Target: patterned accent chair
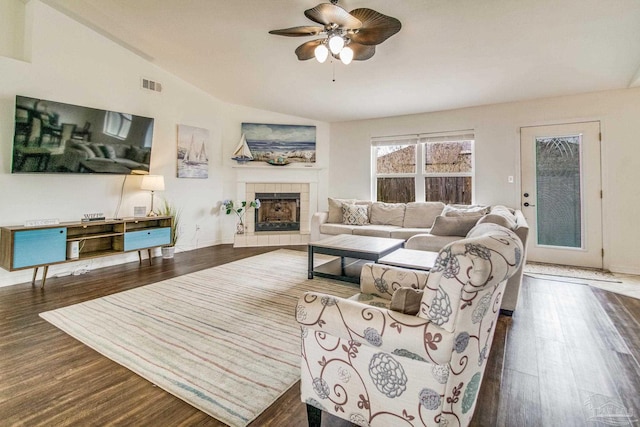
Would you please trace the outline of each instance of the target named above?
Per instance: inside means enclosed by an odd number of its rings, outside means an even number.
[[[430,272],[397,268],[378,264],[365,264],[361,277],[361,293],[350,299],[344,299],[324,294],[309,292],[301,297],[296,308],[296,317],[302,329],[301,398],[307,405],[309,424],[320,426],[321,410],[361,426],[467,426],[471,421],[496,326],[506,281],[521,267],[523,249],[521,240],[511,231],[499,225],[486,223],[476,226],[466,238],[449,244],[440,251],[435,265]],[[416,315],[388,309],[394,294],[404,287],[417,289]]]

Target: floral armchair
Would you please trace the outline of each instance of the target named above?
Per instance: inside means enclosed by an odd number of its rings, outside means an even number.
[[[440,251],[435,266],[428,272],[398,268],[376,264],[365,264],[361,277],[361,293],[350,299],[310,292],[301,297],[296,308],[296,317],[302,329],[301,398],[307,405],[310,425],[320,425],[321,410],[363,426],[467,426],[471,421],[498,317],[505,283],[521,266],[523,249],[520,239],[510,230],[495,224],[482,224],[475,227],[466,238],[449,244]],[[417,293],[416,314],[409,314],[387,308],[392,303],[397,310],[396,295],[408,292]]]

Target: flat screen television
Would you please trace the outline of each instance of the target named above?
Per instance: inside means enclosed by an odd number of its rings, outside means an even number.
[[[104,110],[21,96],[16,96],[15,113],[15,130],[13,144],[12,173],[81,173],[104,174],[133,174],[148,173],[152,150],[154,119],[131,114]]]

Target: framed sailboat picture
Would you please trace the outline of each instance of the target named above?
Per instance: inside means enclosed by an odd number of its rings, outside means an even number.
[[[209,130],[185,125],[178,125],[178,139],[177,162],[177,178],[208,178],[208,174],[209,158],[207,152],[207,147],[209,144]]]
[[[316,163],[316,126],[247,123],[242,123],[241,130],[244,139],[240,143],[247,145],[250,151],[251,160],[267,162],[272,165],[284,165],[292,163]],[[234,152],[234,160],[238,160],[242,152]]]

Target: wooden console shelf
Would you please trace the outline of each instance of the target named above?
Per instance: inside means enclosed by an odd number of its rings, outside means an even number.
[[[38,268],[43,266],[42,287],[44,287],[48,268],[51,265],[118,254],[126,252],[141,250],[170,245],[173,217],[137,217],[124,219],[82,222],[69,222],[53,225],[28,227],[24,226],[14,226],[0,227],[0,268],[11,271],[34,268],[33,283],[35,284]],[[69,242],[78,242],[79,254],[77,258],[68,258],[67,247]]]

